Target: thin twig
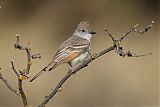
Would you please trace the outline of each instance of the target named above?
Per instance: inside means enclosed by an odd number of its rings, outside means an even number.
[[[39,53],[35,54],[31,54],[30,57],[33,59],[41,58],[41,54]]]
[[[17,90],[12,87],[8,82],[2,75],[0,71],[0,78],[7,87],[9,89],[14,93],[17,95],[20,95]]]
[[[21,71],[20,74],[17,72],[14,66],[13,60],[12,62],[11,60],[11,65],[12,69],[18,78],[18,82],[19,92],[20,97],[21,96],[23,103],[24,107],[28,107],[28,105],[26,95],[23,90],[22,83],[23,78],[24,79],[23,75],[24,71],[23,74]],[[25,74],[24,76],[26,76]]]
[[[40,53],[36,54],[32,54],[31,51],[30,41],[28,44],[28,46],[22,46],[20,43],[20,39],[18,38],[20,38],[18,33],[16,36],[16,37],[16,44],[14,44],[15,49],[24,50],[26,51],[27,57],[27,66],[25,70],[25,73],[26,75],[29,74],[30,69],[32,64],[31,57],[32,59],[41,58]]]
[[[22,72],[20,69],[20,74],[18,74],[17,73],[14,67],[13,62],[12,63],[12,68],[15,72],[17,76],[18,75],[18,82],[19,92],[21,96],[23,103],[24,107],[28,107],[28,104],[25,92],[24,91],[22,85],[24,79],[28,79],[30,77],[27,76],[29,73],[32,63],[31,59],[32,59],[41,58],[40,54],[32,54],[31,52],[31,48],[30,43],[29,41],[28,46],[23,46],[20,44],[20,40],[19,37],[20,39],[19,35],[16,35],[16,44],[14,44],[15,49],[24,50],[26,51],[27,57],[27,63],[26,70],[25,68]],[[34,55],[34,58],[33,57]]]
[[[152,28],[154,23],[156,22],[152,21],[151,20],[151,25],[150,23],[147,27],[145,26],[144,28],[140,29],[136,29],[136,28],[139,24],[134,25],[128,32],[124,33],[120,39],[121,42],[126,36],[132,32],[136,32],[141,34],[141,35],[145,34],[143,33],[146,32],[151,28]]]
[[[28,46],[23,46],[18,42],[20,42],[19,37],[20,39],[19,34],[17,34],[16,37],[16,44],[14,44],[15,49],[24,50],[26,51],[27,57],[27,66],[25,70],[25,73],[26,75],[29,74],[30,68],[32,64],[31,59],[31,55],[30,51],[31,51],[30,43],[28,43]]]
[[[115,40],[111,33],[108,33],[110,32],[106,29],[108,28],[104,28],[104,32],[105,30],[106,32],[112,40],[112,41],[116,41]]]
[[[23,103],[24,107],[28,107],[28,105],[26,95],[23,90],[22,85],[22,81],[19,77],[18,80],[19,92],[21,96]]]
[[[32,64],[30,54],[29,50],[26,50],[27,56],[27,63],[26,74],[29,74],[30,69]]]
[[[24,79],[28,79],[29,77],[26,75],[29,74],[30,68],[32,64],[31,62],[31,58],[33,59],[40,58],[40,54],[31,54],[31,50],[30,43],[28,43],[28,46],[22,46],[20,43],[19,35],[16,35],[16,43],[14,45],[15,49],[24,50],[26,51],[27,55],[27,65],[26,70],[25,68],[22,72],[20,69],[18,73],[15,67],[13,61],[11,61],[11,66],[8,67],[12,68],[13,71],[16,75],[18,79],[19,94],[17,91],[18,90],[16,90],[10,86],[10,85],[7,81],[7,80],[3,78],[2,74],[0,72],[0,78],[10,90],[16,94],[21,96],[23,103],[24,107],[28,107],[28,104],[25,92],[24,91],[22,85]],[[35,58],[32,58],[33,57]]]
[[[131,54],[132,53],[128,51],[129,54],[125,53],[124,52],[122,47],[120,46],[123,39],[129,34],[133,31],[135,31],[135,27],[139,25],[135,25],[133,28],[123,35],[120,39],[116,40],[109,32],[106,28],[104,29],[111,38],[113,42],[113,46],[110,47],[104,50],[97,53],[93,54],[91,58],[83,62],[82,64],[75,68],[69,70],[67,74],[61,79],[54,89],[53,88],[51,92],[48,96],[47,95],[43,101],[38,107],[44,107],[49,101],[51,99],[56,95],[56,93],[60,91],[61,89],[62,91],[62,86],[71,76],[79,71],[85,67],[88,66],[89,63],[101,56],[113,50],[115,50],[115,52],[119,54],[124,53],[122,54],[129,55],[130,53],[132,56],[133,57],[138,57],[147,55],[151,55],[149,54],[137,55],[134,53],[135,54]],[[153,23],[150,25],[148,26],[150,27],[145,27],[146,30],[143,30],[143,33],[140,34],[142,34],[147,31],[151,28]],[[138,32],[137,30],[136,32]]]
[[[60,91],[62,86],[69,78],[69,77],[76,73],[85,67],[91,62],[97,58],[113,50],[114,50],[115,47],[113,46],[110,47],[104,50],[94,54],[92,57],[84,62],[82,63],[84,64],[80,65],[77,67],[71,70],[69,70],[67,74],[63,77],[55,88],[49,95],[45,97],[45,100],[37,107],[44,107],[53,96],[58,92],[59,92],[59,89]]]
[[[143,33],[146,32],[151,28],[152,28],[154,23],[156,22],[152,21],[151,24],[146,27],[146,26],[138,30],[138,29],[135,28],[139,25],[138,24],[134,25],[131,29],[122,35],[120,39],[116,39],[110,34],[106,28],[103,30],[106,31],[106,32],[109,36],[110,37],[112,38],[112,41],[115,46],[115,51],[118,55],[123,57],[124,59],[125,56],[130,57],[140,57],[148,55],[151,55],[153,53],[138,54],[135,53],[130,51],[125,51],[123,47],[121,46],[122,42],[122,40],[126,37],[132,32],[140,33],[141,35],[145,34]]]
[[[19,76],[19,75],[15,68],[13,61],[9,61],[11,62],[11,67],[14,72],[15,73],[18,78]]]
[[[20,74],[18,74],[18,82],[19,92],[21,96],[23,103],[24,107],[28,107],[28,104],[25,92],[24,91],[22,86],[23,80],[24,78],[25,80],[27,76],[28,78],[27,73],[28,75],[30,70],[31,64],[31,56],[30,58],[31,54],[30,52],[31,50],[30,43],[28,43],[28,46],[23,46],[18,42],[20,42],[19,35],[16,35],[16,44],[14,44],[15,49],[24,50],[26,51],[27,57],[27,66],[25,70],[24,71],[20,71]],[[15,70],[16,71],[13,65],[13,61],[12,64],[12,68],[14,72]],[[17,76],[17,73],[15,71],[16,74]]]
[[[135,52],[128,51],[127,53],[126,51],[125,57],[127,55],[129,57],[142,57],[148,55],[152,55],[152,53],[148,52],[150,53],[139,54],[133,53]]]
[[[123,57],[123,58],[127,56],[128,57],[141,57],[153,54],[151,52],[142,54],[138,54],[134,52],[129,50],[127,51],[124,50],[123,47],[118,47],[114,49],[116,50],[115,51],[118,55]]]
[[[121,42],[128,34],[129,34],[133,31],[135,31],[135,28],[139,25],[137,24],[133,26],[128,32],[124,33],[120,39]]]

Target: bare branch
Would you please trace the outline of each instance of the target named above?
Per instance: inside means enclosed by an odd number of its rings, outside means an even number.
[[[128,57],[140,57],[148,55],[151,55],[151,53],[139,54],[137,54],[131,51],[125,51],[121,44],[124,38],[125,38],[132,32],[141,33],[139,34],[143,35],[145,31],[146,32],[151,28],[153,27],[154,21],[152,21],[150,25],[143,27],[145,28],[140,29],[136,29],[136,27],[139,25],[137,24],[134,26],[128,31],[122,35],[119,39],[115,39],[109,31],[105,28],[104,31],[106,31],[106,32],[112,40],[113,41],[113,45],[108,48],[105,49],[92,55],[88,60],[86,60],[80,65],[74,68],[68,70],[67,74],[61,79],[54,89],[52,89],[50,94],[47,96],[45,96],[45,98],[42,102],[38,107],[43,107],[58,93],[56,92],[60,92],[62,89],[63,84],[74,74],[75,74],[82,69],[86,67],[90,63],[101,56],[113,50],[115,50],[115,53],[123,57],[127,56]],[[16,75],[18,79],[18,84],[19,94],[17,90],[12,87],[11,86],[7,81],[2,75],[0,71],[0,78],[3,82],[11,91],[17,95],[21,96],[23,103],[24,107],[28,107],[28,103],[27,99],[26,94],[23,89],[23,81],[24,79],[28,79],[29,77],[28,75],[31,67],[32,65],[32,61],[30,60],[34,59],[41,58],[40,54],[32,54],[31,51],[30,41],[27,46],[24,46],[20,44],[20,40],[19,35],[16,35],[16,42],[14,45],[15,49],[22,50],[23,50],[26,52],[27,56],[27,64],[26,69],[22,70],[19,71],[21,72],[17,72],[17,71],[15,68],[13,61],[11,61],[11,66],[10,66]]]
[[[131,28],[131,30],[130,30],[123,35],[122,36],[121,38],[117,40],[118,39],[116,39],[110,34],[106,28],[104,29],[111,38],[113,42],[113,46],[110,47],[104,50],[97,53],[93,54],[91,58],[83,62],[82,64],[75,68],[71,69],[69,69],[68,73],[61,79],[55,88],[51,90],[51,93],[47,96],[45,96],[45,99],[43,101],[38,107],[44,107],[49,101],[51,99],[56,95],[56,93],[61,91],[62,90],[62,86],[71,76],[79,71],[85,67],[88,66],[89,63],[101,56],[113,50],[115,50],[115,52],[121,56],[123,56],[123,57],[127,55],[129,57],[137,57],[144,56],[152,54],[150,53],[139,55],[138,55],[130,51],[126,52],[124,52],[124,49],[120,46],[122,42],[123,39],[129,34],[133,31],[135,32],[139,32],[137,33],[141,32],[142,35],[143,33],[148,31],[148,29],[149,29],[153,26],[151,25],[155,22],[151,21],[153,22],[149,25],[147,26],[149,27],[144,27],[144,29],[142,30],[137,30],[134,28],[138,26],[138,24]]]
[[[30,47],[28,46],[22,46],[20,43],[20,38],[19,40],[20,36],[19,34],[16,34],[16,44],[14,44],[15,49],[24,50],[29,50]]]
[[[9,61],[11,62],[11,67],[14,72],[15,73],[18,78],[19,76],[19,75],[14,66],[14,65],[13,61]]]
[[[28,46],[23,46],[18,42],[20,42],[19,35],[16,35],[16,44],[14,44],[15,49],[24,50],[26,51],[27,57],[27,65],[26,70],[25,68],[22,72],[20,69],[20,72],[19,70],[20,74],[17,73],[14,67],[13,62],[12,63],[12,68],[13,70],[16,74],[18,78],[18,82],[19,92],[21,96],[23,103],[24,107],[28,107],[28,104],[25,92],[24,91],[22,85],[24,79],[28,79],[29,77],[27,76],[29,73],[32,63],[31,59],[41,58],[40,54],[39,53],[37,54],[33,54],[31,53],[31,49],[30,42],[28,42]]]
[[[28,41],[28,46],[22,46],[20,43],[20,38],[19,40],[20,37],[18,33],[16,36],[16,44],[14,44],[15,49],[24,50],[26,51],[27,57],[27,66],[25,70],[25,73],[23,74],[27,74],[25,75],[29,74],[30,69],[32,65],[31,57],[32,59],[41,58],[40,53],[36,54],[32,54],[31,51],[30,41],[29,43]]]
[[[151,55],[153,53],[147,53],[141,54],[137,54],[131,51],[130,50],[126,52],[123,48],[124,47],[117,47],[116,46],[115,51],[118,55],[123,57],[124,59],[125,56],[130,57],[140,57],[148,55]]]
[[[28,107],[26,96],[26,95],[23,90],[22,85],[22,81],[24,77],[21,77],[24,75],[18,74],[18,73],[15,68],[14,65],[13,61],[11,61],[11,67],[14,72],[18,78],[18,84],[19,90],[19,94],[17,90],[16,90],[12,87],[11,86],[7,81],[6,78],[5,80],[1,73],[0,71],[0,78],[8,88],[9,89],[17,95],[21,96],[23,103],[24,107]]]
[[[129,57],[140,57],[148,55],[152,55],[152,53],[137,54],[133,52],[129,51],[128,52],[127,51],[125,55],[127,55]]]
[[[24,107],[28,107],[28,104],[25,92],[23,90],[22,83],[24,79],[29,78],[27,75],[27,73],[28,75],[32,64],[31,59],[31,48],[30,43],[29,41],[28,46],[23,46],[18,42],[20,42],[19,35],[16,35],[16,44],[14,44],[15,49],[24,50],[26,51],[27,57],[27,65],[26,69],[25,69],[22,71],[20,71],[20,74],[17,73],[14,67],[13,62],[12,63],[12,68],[15,72],[18,77],[18,82],[19,92],[21,96],[23,103]]]
[[[16,36],[16,44],[14,44],[15,49],[24,50],[26,51],[27,57],[27,66],[25,72],[25,74],[29,74],[30,68],[32,64],[31,59],[30,55],[31,57],[31,52],[30,54],[31,50],[30,43],[29,41],[28,46],[23,46],[18,42],[20,42],[19,35],[18,33]]]
[[[0,71],[0,78],[7,87],[7,88],[17,95],[20,95],[17,90],[12,87],[8,82],[2,75]]]
[[[16,75],[18,79],[19,94],[17,91],[18,90],[16,90],[10,86],[10,85],[7,81],[7,80],[3,78],[2,74],[0,72],[0,78],[10,90],[16,94],[21,96],[23,103],[24,107],[28,107],[28,104],[25,92],[24,91],[22,85],[22,83],[24,79],[28,79],[29,77],[26,75],[29,74],[30,69],[32,64],[31,59],[41,58],[40,54],[39,53],[37,54],[31,54],[31,50],[30,43],[28,43],[28,46],[22,46],[20,43],[19,35],[16,35],[16,43],[14,45],[15,49],[24,50],[26,51],[27,55],[27,65],[26,69],[25,69],[21,71],[20,69],[18,73],[14,65],[13,61],[9,61],[11,62],[11,66],[9,66],[11,69],[12,67],[12,69]]]
[[[28,106],[27,99],[22,87],[22,81],[24,78],[28,78],[25,74],[24,76],[24,71],[22,74],[21,70],[19,75],[14,66],[14,65],[13,61],[11,61],[12,68],[14,72],[18,78],[18,82],[19,92],[20,94],[19,95],[21,96],[23,103],[24,107],[27,107]],[[27,68],[30,69],[30,68],[31,67]]]
[[[133,31],[135,31],[135,28],[139,25],[137,24],[133,26],[128,32],[124,33],[120,39],[121,42],[128,34],[129,34]]]
[[[122,41],[123,39],[132,32],[136,32],[141,34],[141,35],[145,33],[143,32],[147,32],[150,28],[152,28],[154,23],[156,22],[152,21],[151,24],[146,27],[143,28],[138,30],[138,29],[135,28],[139,25],[138,24],[134,25],[131,29],[122,35],[120,39],[115,39],[109,32],[105,27],[104,31],[106,31],[106,32],[112,39],[113,43],[115,46],[115,51],[116,53],[124,58],[125,56],[132,57],[139,57],[149,55],[151,55],[151,53],[140,54],[140,55],[137,54],[130,51],[128,51],[126,52],[122,46],[121,47]]]
[[[105,30],[106,32],[112,40],[112,41],[116,41],[115,40],[111,33],[108,33],[110,32],[106,29],[108,28],[104,28],[104,32]]]
[[[26,50],[27,56],[27,63],[26,74],[29,74],[30,68],[32,64],[30,55],[30,51],[28,50]]]
[[[151,28],[152,28],[154,23],[156,22],[152,21],[151,24],[146,27],[146,26],[143,28],[138,30],[138,29],[135,28],[139,25],[138,24],[134,25],[128,32],[124,33],[120,39],[121,42],[126,36],[132,32],[136,32],[141,34],[141,35],[145,34],[143,33],[146,32]]]
[[[91,62],[97,58],[113,50],[114,50],[115,47],[113,46],[110,47],[104,50],[94,54],[91,58],[87,60],[77,67],[73,69],[70,69],[67,74],[63,77],[55,88],[53,91],[52,89],[52,91],[49,95],[45,97],[45,100],[37,107],[44,107],[53,96],[58,92],[60,91],[58,90],[63,88],[61,88],[64,83],[69,79],[69,77],[76,73],[85,67]]]
[[[30,58],[31,57],[33,59],[41,58],[41,54],[39,53],[35,54],[31,54]]]
[[[23,103],[24,107],[28,107],[28,105],[26,95],[23,90],[22,85],[22,79],[20,78],[18,78],[18,80],[19,92],[21,96]]]

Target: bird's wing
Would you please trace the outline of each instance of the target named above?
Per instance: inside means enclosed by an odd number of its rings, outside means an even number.
[[[88,40],[75,36],[70,37],[68,40],[67,40],[62,43],[64,44],[62,44],[57,52],[54,57],[53,60],[58,63],[62,63],[69,62],[71,60],[75,58],[85,51],[89,48],[90,42]]]
[[[84,52],[89,48],[90,42],[88,40],[74,36],[71,37],[67,40],[62,43],[64,44],[62,44],[57,52],[54,57],[52,61],[43,69],[30,80],[30,82],[31,82],[44,73],[44,72],[49,71],[50,71],[55,68],[58,64],[62,63],[69,62],[73,59],[80,55],[80,54]]]

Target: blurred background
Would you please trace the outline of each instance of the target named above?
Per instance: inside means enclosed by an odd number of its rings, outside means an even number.
[[[158,107],[159,103],[158,99],[160,86],[159,82],[159,63],[160,59],[158,55],[160,51],[159,37],[160,35],[160,0],[0,0],[0,63],[3,75],[13,87],[17,88],[17,79],[15,75],[9,67],[10,65],[10,60],[14,60],[15,65],[17,69],[24,69],[26,66],[26,52],[15,50],[13,46],[15,42],[15,34],[20,34],[21,43],[25,45],[30,41],[32,48],[32,52],[39,52],[43,55],[41,59],[33,60],[33,65],[30,72],[30,76],[32,76],[41,70],[52,58],[57,49],[62,42],[70,36],[71,36],[78,23],[83,20],[86,20],[90,22],[97,34],[93,39],[92,48],[92,53],[105,49],[112,45],[112,42],[103,30],[105,25],[111,33],[117,38],[127,31],[133,26],[138,23],[142,27],[151,23],[152,19],[156,22],[153,28],[142,36],[138,34],[134,33],[131,34],[124,40],[123,45],[126,50],[132,50],[140,54],[150,52],[154,55],[137,58],[123,58],[112,52],[108,53],[89,64],[90,65],[69,79],[62,88],[62,91],[55,96],[47,105],[47,107],[123,107]],[[24,81],[24,89],[27,94],[30,107],[35,107],[42,102],[45,96],[49,94],[51,90],[67,72],[68,64],[59,66],[55,71],[45,74],[30,84],[28,80]],[[22,107],[22,103],[21,98],[13,94],[0,80],[0,107]]]

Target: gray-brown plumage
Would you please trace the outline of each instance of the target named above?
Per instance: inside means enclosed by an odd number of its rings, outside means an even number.
[[[37,78],[38,77],[42,74],[47,71],[50,71],[56,68],[59,64],[68,63],[72,66],[76,65],[77,64],[76,62],[80,60],[75,58],[79,58],[77,57],[82,56],[80,57],[82,60],[85,59],[87,57],[90,49],[91,43],[90,38],[91,40],[92,34],[94,34],[96,33],[91,31],[91,27],[89,23],[85,21],[82,21],[77,27],[77,28],[73,34],[72,36],[62,43],[58,50],[54,56],[51,62],[43,69],[30,80],[30,82]]]

